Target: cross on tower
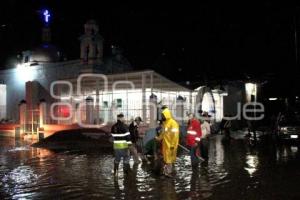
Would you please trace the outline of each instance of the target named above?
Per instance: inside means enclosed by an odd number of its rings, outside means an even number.
[[[43,13],[45,22],[48,23],[49,21],[50,16],[51,16],[49,11],[47,10],[46,9]]]

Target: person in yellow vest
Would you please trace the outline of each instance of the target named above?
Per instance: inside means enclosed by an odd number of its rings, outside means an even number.
[[[156,137],[157,140],[162,142],[162,151],[164,163],[164,175],[169,176],[167,177],[172,177],[173,167],[174,162],[175,164],[177,154],[177,150],[179,142],[179,126],[177,122],[172,118],[172,114],[168,108],[165,108],[162,112],[162,122],[163,120],[162,127],[162,131],[160,135]]]
[[[130,131],[129,133],[128,127],[125,123],[124,115],[121,113],[117,115],[117,123],[114,124],[111,129],[111,134],[113,138],[113,146],[115,159],[114,162],[114,176],[118,176],[119,164],[122,158],[123,158],[123,163],[124,173],[128,173],[128,172],[130,168],[129,161],[130,159],[129,148],[132,144],[130,136]]]

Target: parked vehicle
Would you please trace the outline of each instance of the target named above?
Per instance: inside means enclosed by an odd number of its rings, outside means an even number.
[[[290,112],[292,111],[289,112],[279,113],[277,119],[275,133],[276,131],[276,136],[277,136],[279,140],[293,140],[300,141],[300,113],[296,112]]]

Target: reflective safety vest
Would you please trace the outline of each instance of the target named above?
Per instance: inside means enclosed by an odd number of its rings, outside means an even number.
[[[128,145],[132,143],[130,139],[130,132],[125,132],[127,133],[113,133],[111,134],[113,137],[114,138],[113,143],[113,148],[116,149],[124,149],[128,148]]]

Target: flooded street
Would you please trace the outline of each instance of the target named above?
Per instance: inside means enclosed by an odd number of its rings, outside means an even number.
[[[17,141],[12,138],[0,138],[0,199],[120,199],[300,199],[299,185],[300,177],[300,153],[299,146],[287,145],[278,146],[270,142],[263,143],[251,148],[244,139],[239,139],[224,141],[223,136],[218,135],[211,138],[209,151],[210,159],[208,163],[201,163],[198,170],[191,169],[189,156],[181,152],[176,163],[176,177],[172,179],[158,176],[153,173],[152,166],[146,164],[132,165],[129,175],[125,176],[120,172],[119,179],[115,180],[112,175],[113,161],[113,156],[107,153],[95,152],[65,151],[55,152],[44,149],[32,148],[28,142]]]

